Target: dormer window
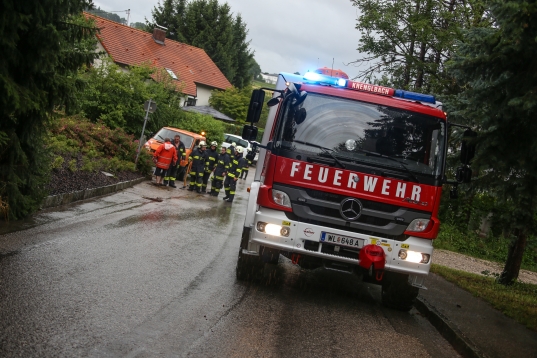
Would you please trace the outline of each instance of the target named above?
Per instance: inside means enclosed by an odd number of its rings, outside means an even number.
[[[174,80],[178,80],[178,78],[174,72],[170,69],[166,68],[166,70],[169,74]]]

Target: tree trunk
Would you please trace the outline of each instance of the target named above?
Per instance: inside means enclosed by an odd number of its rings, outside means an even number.
[[[419,68],[417,78],[415,83],[415,87],[418,88],[422,88],[424,79],[425,56],[426,52],[426,43],[422,42],[420,47],[419,62]]]
[[[527,229],[516,229],[516,237],[511,243],[509,247],[508,255],[506,263],[503,271],[499,277],[498,282],[503,285],[509,285],[513,284],[518,277],[527,241]]]

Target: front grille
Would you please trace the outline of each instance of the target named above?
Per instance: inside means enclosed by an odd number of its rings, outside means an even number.
[[[341,214],[339,209],[334,209],[313,205],[309,205],[310,210],[316,214],[336,218],[341,218]],[[379,226],[383,226],[388,225],[391,221],[389,220],[366,215],[362,215],[355,221],[362,223],[370,225]]]
[[[357,228],[345,225],[339,225],[327,222],[315,220],[314,218],[300,217],[294,213],[285,211],[284,213],[289,220],[291,220],[309,224],[322,226],[340,230],[362,234],[372,236],[378,236],[379,232]],[[393,235],[384,233],[381,237],[398,241],[405,241],[409,236],[402,233],[397,235]],[[318,251],[316,249],[309,251]]]
[[[327,201],[337,203],[339,203],[349,196],[347,196],[331,193],[310,189],[305,189],[305,191],[309,196],[313,198]],[[368,200],[360,199],[364,208],[383,212],[388,213],[393,213],[397,211],[400,207],[394,205],[378,202]]]
[[[404,241],[407,237],[404,233],[409,223],[418,218],[429,218],[431,213],[401,206],[358,198],[362,204],[361,216],[357,220],[349,221],[343,218],[340,212],[341,202],[350,196],[306,188],[275,183],[273,188],[286,192],[291,200],[293,212],[285,212],[288,218],[295,221],[332,228],[349,232],[353,232],[373,236],[379,236],[399,241]]]

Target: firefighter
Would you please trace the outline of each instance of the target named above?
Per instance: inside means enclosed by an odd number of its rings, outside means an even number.
[[[205,171],[203,176],[202,185],[202,190],[201,188],[202,193],[206,193],[207,185],[209,178],[211,174],[214,170],[217,164],[218,157],[219,155],[217,151],[217,147],[218,143],[216,141],[212,141],[210,147],[206,152],[205,161]]]
[[[247,162],[246,166],[243,169],[239,178],[242,179],[246,180],[247,176],[248,176],[249,168],[252,164],[253,160],[255,157],[255,151],[250,149],[246,149],[247,153],[245,157],[245,158]]]
[[[246,160],[243,156],[244,148],[241,146],[237,146],[235,150],[235,155],[231,158],[231,162],[230,167],[226,174],[224,185],[226,196],[222,199],[228,203],[232,203],[234,199],[236,187],[236,183],[240,175],[242,170],[247,164]]]
[[[223,186],[224,177],[225,173],[228,169],[230,161],[230,158],[226,151],[226,148],[222,146],[220,150],[220,153],[218,157],[217,164],[214,170],[214,174],[212,179],[210,196],[218,197],[219,193]]]
[[[186,160],[186,150],[184,144],[180,140],[180,135],[175,135],[172,143],[176,149],[176,151],[178,158],[177,162],[172,162],[164,178],[163,184],[168,185],[173,188],[176,188],[175,183],[176,178],[178,174],[178,169],[180,165],[181,160]]]
[[[227,148],[226,153],[231,157],[235,156],[234,155],[235,150],[236,146],[236,143],[234,142],[232,142],[230,146]]]
[[[195,190],[199,193],[201,193],[202,184],[204,171],[205,167],[205,162],[206,148],[207,146],[205,141],[201,141],[198,146],[199,147],[194,149],[189,158],[189,161],[192,161],[192,165],[190,173],[190,184],[188,190],[193,191]]]

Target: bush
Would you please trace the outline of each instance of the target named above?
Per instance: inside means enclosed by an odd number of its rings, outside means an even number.
[[[122,129],[110,129],[102,123],[93,123],[86,119],[78,116],[60,118],[52,122],[49,128],[49,135],[47,141],[47,147],[54,155],[51,166],[54,170],[61,168],[65,157],[69,158],[67,168],[73,172],[78,170],[91,171],[105,170],[113,173],[123,171],[137,171],[134,163],[139,142],[130,135],[126,134]],[[138,170],[143,174],[149,174],[153,163],[148,152],[142,148],[138,164]]]
[[[172,122],[167,125],[196,133],[206,132],[206,140],[210,143],[212,141],[222,142],[224,138],[224,133],[225,124],[222,122],[217,120],[210,116],[192,112],[182,111],[182,114],[176,118]]]

